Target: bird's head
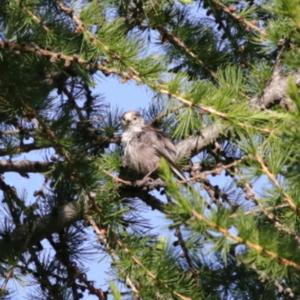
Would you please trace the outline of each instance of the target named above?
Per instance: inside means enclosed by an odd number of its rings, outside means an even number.
[[[124,129],[133,128],[140,128],[144,126],[145,124],[145,122],[143,118],[139,112],[135,111],[129,111],[123,114],[121,122]]]

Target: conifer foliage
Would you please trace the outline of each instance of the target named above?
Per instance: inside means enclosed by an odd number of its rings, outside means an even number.
[[[187,300],[210,299],[299,299],[300,293],[300,9],[300,0],[102,0],[80,1],[58,0],[1,0],[0,5],[0,182],[1,195],[0,214],[0,298],[18,297],[16,286],[24,282],[33,284],[26,292],[36,299],[97,299],[172,299]],[[161,161],[159,178],[131,178],[122,167],[120,140],[120,111],[111,110],[108,102],[95,92],[96,84],[111,77],[119,79],[122,85],[131,82],[148,87],[155,95],[144,117],[172,137],[178,151],[178,163],[187,180],[180,180],[173,176],[166,161]],[[90,280],[86,260],[98,254],[109,258],[110,266],[103,270],[97,259],[99,277],[107,278],[106,286]],[[8,182],[8,171],[17,174],[30,182],[34,173],[42,175],[43,183],[32,195],[20,190],[18,182]],[[152,217],[157,214],[170,225],[161,233]]]

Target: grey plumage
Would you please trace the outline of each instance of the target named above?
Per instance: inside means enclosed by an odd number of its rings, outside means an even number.
[[[141,175],[146,175],[156,171],[159,165],[160,158],[164,157],[172,166],[175,162],[176,158],[176,147],[162,132],[155,128],[146,124],[142,116],[137,111],[129,111],[124,114],[122,118],[122,124],[124,131],[122,135],[123,157],[123,167],[133,171]]]

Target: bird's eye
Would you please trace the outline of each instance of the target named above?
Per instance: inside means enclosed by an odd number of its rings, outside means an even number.
[[[137,118],[138,117],[134,117],[133,120],[136,120]]]

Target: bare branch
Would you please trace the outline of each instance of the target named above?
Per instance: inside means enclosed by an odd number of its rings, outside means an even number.
[[[48,169],[54,164],[51,162],[36,161],[22,160],[18,161],[6,160],[0,160],[0,172],[17,172],[21,173],[34,172],[32,173],[43,172],[50,170]]]
[[[25,152],[29,152],[33,150],[37,150],[44,149],[51,147],[49,143],[49,145],[38,145],[35,143],[29,143],[31,144],[26,144],[14,147],[0,149],[0,156],[4,156],[8,155],[24,153]]]
[[[83,216],[83,206],[79,203],[70,202],[58,208],[57,208],[55,212],[51,214],[39,218],[33,221],[29,224],[23,224],[15,228],[13,232],[8,235],[3,236],[0,240],[0,259],[3,260],[15,255],[17,255],[29,249],[33,245],[42,240],[48,236],[54,233],[61,231],[65,227],[82,218]]]
[[[250,105],[257,106],[263,109],[267,109],[270,108],[276,104],[278,104],[283,107],[291,111],[293,103],[287,96],[288,76],[283,75],[281,72],[281,66],[276,66],[273,72],[271,79],[269,83],[266,87],[262,96],[260,97],[256,97],[250,100]],[[295,72],[297,73],[292,74],[295,80],[297,85],[300,86],[300,72]]]
[[[181,141],[176,145],[177,151],[177,159],[179,160],[185,158],[190,157],[194,154],[201,151],[202,149],[212,143],[225,131],[225,127],[223,125],[219,124],[214,124],[209,126],[208,126],[202,130],[201,135],[197,136],[193,136]]]

